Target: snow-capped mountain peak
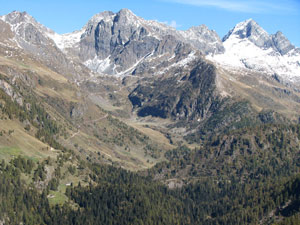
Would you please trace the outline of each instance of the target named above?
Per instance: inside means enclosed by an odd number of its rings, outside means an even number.
[[[276,34],[271,36],[272,38],[273,43],[275,48],[279,51],[281,55],[284,55],[291,51],[293,49],[295,49],[295,46],[292,45],[288,39],[284,36],[282,32],[278,31]]]
[[[192,51],[199,51],[207,57],[224,66],[262,72],[271,75],[276,74],[287,80],[293,80],[300,77],[300,49],[293,46],[287,38],[280,31],[273,35],[268,34],[255,20],[249,19],[239,23],[225,35],[222,42],[217,33],[204,25],[196,26],[184,31],[176,29],[158,21],[146,20],[136,15],[128,9],[123,9],[116,13],[107,11],[94,15],[81,30],[70,33],[60,35],[39,23],[31,16],[25,12],[15,11],[0,18],[12,32],[8,39],[17,43],[19,47],[24,49],[40,58],[47,51],[52,51],[53,55],[63,55],[79,61],[95,72],[111,74],[132,73],[137,67],[139,72],[148,67],[155,68],[154,63],[160,62],[162,57],[167,62],[172,61],[177,53],[177,60],[181,60]]]
[[[14,32],[18,32],[19,28],[30,25],[35,27],[41,32],[50,32],[51,30],[38,22],[30,15],[26,12],[24,12],[14,11],[6,15],[0,17],[3,21],[9,24]]]
[[[237,24],[223,39],[223,43],[225,48],[225,54],[217,54],[210,58],[220,64],[232,68],[242,68],[271,75],[275,74],[279,75],[282,79],[292,81],[296,80],[300,78],[300,58],[299,49],[296,49],[282,33],[278,32],[274,35],[270,35],[253,20],[250,19]]]
[[[23,22],[36,23],[35,19],[26,12],[24,12],[14,11],[6,15],[2,16],[1,15],[1,19],[11,24],[17,24]]]
[[[261,27],[252,19],[247,20],[237,24],[232,30],[230,30],[228,34],[223,38],[223,42],[224,42],[232,36],[235,36],[235,38],[243,39],[247,39],[257,46],[261,48],[268,48],[272,46],[272,40],[268,33]]]
[[[99,23],[102,20],[107,21],[112,19],[115,14],[113,12],[109,11],[105,11],[94,15],[87,23],[84,27],[85,28],[89,27],[91,25]]]

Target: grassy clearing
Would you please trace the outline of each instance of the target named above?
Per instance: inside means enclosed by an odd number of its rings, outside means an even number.
[[[129,126],[133,127],[151,138],[153,141],[163,146],[168,150],[174,148],[174,146],[170,144],[169,140],[165,137],[165,135],[160,132],[156,130],[154,130],[148,127],[146,127],[144,126],[148,124],[146,123],[141,123],[129,121],[123,121],[126,122]]]
[[[55,204],[63,205],[67,200],[68,202],[68,198],[65,194],[67,187],[68,186],[72,183],[75,186],[77,186],[79,182],[83,185],[85,185],[85,183],[83,180],[84,175],[81,175],[81,177],[79,174],[72,176],[73,175],[68,175],[67,177],[61,180],[59,185],[57,191],[50,191],[48,198],[51,205],[57,205]]]
[[[0,120],[0,130],[4,133],[0,137],[0,159],[4,159],[6,160],[19,155],[23,155],[34,160],[34,161],[38,161],[46,158],[50,156],[52,158],[56,158],[57,154],[55,151],[51,151],[49,146],[43,143],[33,136],[27,133],[20,122],[11,120]],[[11,131],[11,133],[8,132]]]
[[[68,199],[66,195],[59,191],[50,191],[50,193],[48,197],[48,198],[50,205],[54,205],[58,204],[59,205],[63,205]]]
[[[2,159],[6,159],[19,156],[19,155],[23,155],[22,151],[17,147],[0,147],[0,158]]]

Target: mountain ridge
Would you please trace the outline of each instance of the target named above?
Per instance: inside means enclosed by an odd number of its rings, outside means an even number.
[[[82,29],[73,33],[58,36],[55,32],[43,28],[44,32],[38,32],[38,29],[32,31],[22,30],[21,35],[15,34],[19,40],[36,35],[48,41],[40,42],[30,42],[23,49],[38,58],[44,60],[34,51],[37,47],[47,50],[44,63],[53,70],[66,76],[87,92],[92,101],[96,101],[94,90],[98,89],[103,90],[103,78],[110,75],[112,79],[121,80],[126,89],[126,93],[115,91],[109,95],[114,96],[120,96],[123,102],[130,100],[133,105],[132,111],[144,117],[148,115],[163,117],[170,117],[175,120],[201,121],[206,119],[210,121],[209,117],[218,114],[214,111],[226,109],[230,106],[225,104],[221,107],[211,107],[211,103],[204,107],[203,102],[215,102],[212,99],[235,99],[243,101],[245,97],[254,105],[255,111],[266,110],[274,110],[290,115],[297,103],[298,95],[295,90],[291,90],[294,84],[284,83],[286,80],[290,82],[297,76],[297,56],[291,56],[291,52],[298,50],[292,49],[284,55],[280,54],[278,48],[284,52],[290,49],[289,43],[281,33],[270,35],[251,19],[245,21],[238,24],[225,36],[223,44],[215,32],[210,30],[204,25],[193,27],[185,31],[180,31],[155,21],[148,21],[135,15],[129,9],[123,9],[116,13],[108,11],[97,14],[90,19]],[[285,113],[286,103],[275,100],[272,90],[273,85],[276,95],[283,91],[282,85],[289,85],[287,93],[294,97],[285,96],[291,103]],[[213,80],[201,73],[208,72],[194,66],[200,61],[205,65],[213,64]],[[216,90],[208,94],[198,90],[207,79]],[[184,103],[185,96],[173,95],[169,90],[178,90],[181,95],[190,95],[190,105]],[[27,14],[15,12],[10,16],[18,16],[22,19]],[[190,92],[180,90],[191,85],[195,88]],[[206,48],[202,47],[201,42],[205,43],[212,51],[206,52]],[[228,121],[222,121],[226,124],[233,119],[232,115],[228,115]],[[168,83],[170,87],[164,87],[158,82]],[[276,76],[276,81],[283,82],[275,85],[272,80]],[[278,72],[285,72],[286,68],[289,68],[287,76]],[[253,85],[249,86],[247,79],[252,79]],[[294,57],[293,64],[289,65],[289,59]],[[194,71],[198,71],[193,75],[193,79],[188,79]],[[268,92],[263,93],[263,88],[268,88]],[[150,98],[157,95],[160,100]],[[55,65],[49,65],[48,60],[52,63],[56,61]],[[47,46],[52,46],[53,50],[49,51]],[[256,89],[251,94],[247,93],[252,89]],[[102,94],[96,98],[103,99],[103,92]],[[215,45],[222,47],[218,51]],[[116,97],[115,101],[119,103],[120,99]],[[265,98],[258,98],[258,93]],[[204,125],[197,122],[198,127]],[[61,68],[59,71],[56,65]],[[103,104],[97,100],[98,104]],[[141,103],[136,104],[136,100]],[[272,104],[274,100],[277,104]],[[241,109],[241,113],[246,111]],[[206,100],[201,99],[205,96]],[[130,85],[126,84],[128,80]],[[151,91],[148,86],[152,87]]]
[[[28,19],[27,20],[40,28],[46,37],[50,38],[61,51],[71,59],[83,64],[93,71],[99,73],[114,75],[129,75],[133,72],[135,67],[141,68],[140,64],[143,64],[147,57],[149,60],[153,58],[153,53],[159,42],[167,35],[173,36],[176,40],[189,45],[196,50],[207,56],[208,59],[225,66],[229,65],[236,68],[250,69],[259,72],[265,72],[270,75],[277,74],[284,80],[291,82],[298,82],[300,75],[300,49],[293,46],[285,36],[279,31],[273,35],[269,34],[252,19],[249,19],[239,23],[232,29],[221,39],[215,31],[209,29],[204,25],[192,27],[184,31],[175,29],[165,24],[156,21],[146,20],[136,15],[128,9],[122,9],[116,13],[109,11],[102,12],[95,15],[79,30],[69,33],[60,35],[38,23],[29,15],[25,12],[21,13],[16,11],[10,14],[1,17],[2,20],[12,24],[18,13],[19,21]],[[168,61],[172,56],[172,51],[169,56],[163,58]],[[242,53],[246,51],[251,53],[248,56]],[[266,63],[260,63],[266,59]],[[14,24],[12,29],[16,29]],[[143,49],[144,53],[140,53]]]

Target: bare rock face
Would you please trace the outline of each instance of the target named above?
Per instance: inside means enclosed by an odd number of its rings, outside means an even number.
[[[283,32],[278,31],[275,35],[272,35],[272,38],[274,45],[278,51],[279,51],[281,55],[284,55],[291,51],[293,49],[295,49],[295,45],[294,47],[290,42],[282,33]]]
[[[220,38],[216,32],[212,30],[209,30],[207,26],[203,25],[202,25],[195,27],[191,27],[191,28],[185,31],[179,31],[179,33],[183,36],[182,40],[186,40],[186,42],[190,44],[196,48],[206,55],[211,54],[219,54],[224,52],[225,51],[224,47]]]
[[[95,15],[88,23],[86,26],[85,31],[82,35],[80,41],[80,49],[77,49],[79,55],[81,60],[85,61],[94,57],[99,51],[102,52],[102,57],[104,58],[108,56],[110,49],[110,44],[104,36],[101,39],[101,41],[99,41],[99,36],[106,34],[106,35],[111,32],[110,27],[107,23],[104,22],[114,15],[112,12],[103,12],[103,13]],[[102,21],[102,24],[99,20],[103,19],[101,18],[106,19]],[[99,33],[100,26],[103,30]],[[95,40],[98,39],[98,41]]]
[[[0,80],[0,89],[2,89],[6,94],[12,98],[12,100],[14,100],[21,106],[23,106],[23,98],[15,91],[14,90],[12,86],[5,81],[4,80]]]
[[[115,14],[108,12],[101,13],[92,18],[87,25],[85,33],[82,36],[80,42],[80,50],[79,54],[82,61],[86,62],[86,65],[98,72],[113,73],[119,73],[126,70],[144,58],[145,58],[155,51],[159,47],[160,41],[158,38],[153,36],[142,19],[134,15],[131,11],[125,9]],[[100,67],[96,66],[101,63],[107,59],[107,64]],[[88,60],[92,60],[96,58],[95,63],[90,64]]]
[[[218,97],[215,88],[215,77],[216,79],[215,67],[211,64],[209,64],[200,59],[190,63],[192,64],[187,68],[181,68],[181,71],[172,70],[168,73],[176,73],[176,76],[170,76],[166,75],[154,80],[153,82],[148,82],[138,85],[136,89],[128,96],[134,106],[138,111],[138,115],[143,117],[151,115],[155,117],[180,119],[195,120],[201,120],[209,116],[218,101]]]
[[[19,45],[25,50],[31,54],[35,55],[41,60],[42,60],[55,70],[55,65],[59,66],[67,64],[65,57],[58,49],[56,49],[55,45],[51,39],[49,39],[44,33],[48,30],[44,26],[40,24],[33,18],[25,12],[20,12],[14,11],[4,17],[4,21],[8,23],[11,27],[15,34],[15,38]],[[56,67],[56,72],[58,69]]]
[[[147,30],[138,20],[142,20],[136,16],[129,10],[121,10],[119,13],[115,14],[111,12],[104,12],[93,17],[88,23],[80,41],[80,50],[78,53],[80,58],[88,67],[97,72],[103,72],[111,74],[118,73],[127,69],[134,65],[138,61],[155,49],[159,41],[157,39],[148,36],[149,32]],[[104,63],[106,59],[107,63]]]
[[[74,46],[80,46],[75,49],[75,53],[86,66],[96,72],[111,74],[130,73],[134,71],[135,67],[145,62],[145,59],[153,58],[167,54],[171,57],[175,54],[174,50],[178,44],[185,44],[204,54],[211,54],[223,52],[224,48],[220,39],[216,33],[210,30],[204,25],[192,28],[186,31],[178,31],[173,28],[155,21],[147,21],[135,15],[128,9],[123,9],[115,14],[108,11],[95,15],[82,30],[82,34],[80,38],[79,44],[74,42]],[[171,42],[165,43],[166,38],[169,38]],[[159,49],[163,44],[165,49]],[[141,65],[138,69],[141,70]]]
[[[14,35],[11,29],[10,28],[9,24],[8,24],[5,22],[1,20],[0,21],[0,31],[1,35],[0,40],[2,41],[6,41],[13,38],[14,36]]]
[[[54,41],[50,38],[48,34],[54,32],[39,23],[35,19],[25,12],[15,11],[11,13],[1,17],[2,20],[0,24],[1,29],[7,29],[7,25],[9,27],[11,32],[10,39],[14,41],[24,51],[32,56],[37,60],[41,62],[55,72],[67,75],[71,75],[75,77],[80,74],[84,75],[83,69],[73,63],[68,58],[56,45]]]

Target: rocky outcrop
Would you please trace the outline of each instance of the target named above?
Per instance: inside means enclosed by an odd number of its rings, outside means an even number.
[[[137,109],[138,115],[143,117],[150,115],[156,117],[166,118],[170,117],[174,119],[201,120],[207,117],[214,109],[218,103],[218,96],[215,91],[216,87],[215,82],[216,75],[215,68],[212,64],[209,64],[202,60],[196,60],[195,62],[191,63],[189,68],[182,68],[181,71],[176,71],[178,75],[176,76],[163,76],[151,82],[146,82],[137,86],[129,96],[129,98],[136,109]],[[168,72],[169,73],[175,73],[176,69]]]
[[[14,90],[12,86],[8,83],[5,81],[0,79],[0,89],[2,89],[6,94],[12,98],[12,100],[14,100],[21,106],[23,106],[23,98],[15,91]]]
[[[272,40],[275,48],[279,51],[281,55],[284,55],[291,51],[293,49],[295,49],[295,45],[294,47],[290,42],[282,33],[283,32],[278,31],[275,35],[272,35]]]
[[[225,50],[221,40],[217,33],[215,31],[211,30],[206,26],[205,25],[201,25],[196,27],[191,27],[191,28],[185,31],[178,31],[178,33],[183,36],[182,37],[181,39],[190,44],[194,47],[199,50],[204,54],[206,55],[211,54],[219,54],[224,52]]]

